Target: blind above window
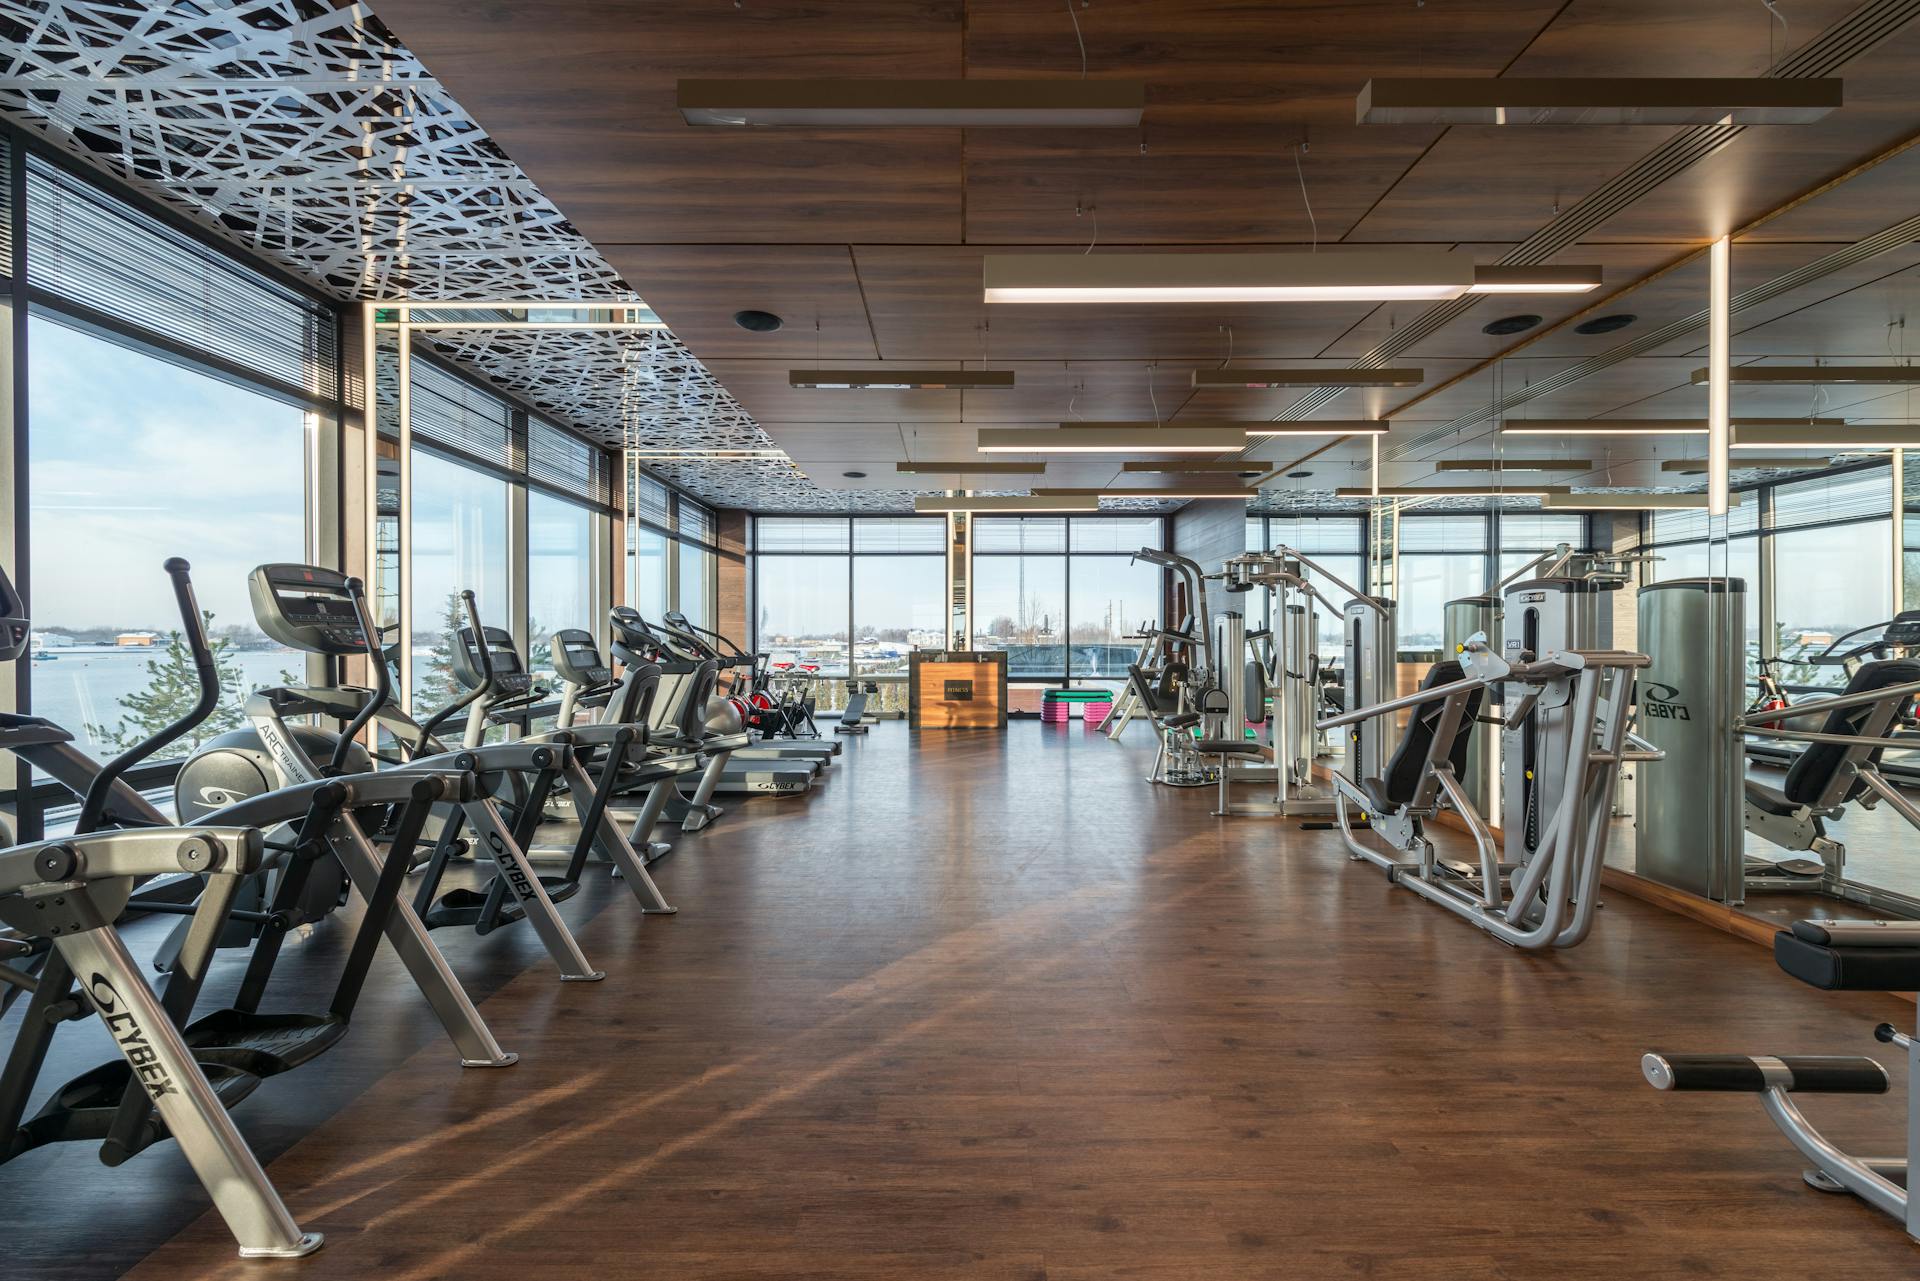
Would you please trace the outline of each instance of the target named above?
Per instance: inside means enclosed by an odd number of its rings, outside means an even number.
[[[1068,526],[1070,551],[1084,553],[1132,553],[1144,548],[1163,549],[1163,520],[1156,516],[1070,518]]]
[[[1515,512],[1500,514],[1498,518],[1501,551],[1545,552],[1564,543],[1577,550],[1583,549],[1588,537],[1586,517],[1580,515]]]
[[[635,470],[628,496],[629,514],[636,519],[648,522],[662,528],[668,527],[670,522],[669,501],[670,491],[662,482]]]
[[[1890,466],[1877,466],[1866,470],[1778,485],[1773,492],[1773,528],[1787,529],[1825,523],[1890,517],[1892,507],[1892,479]]]
[[[714,542],[715,532],[715,519],[712,511],[681,495],[676,502],[676,531],[695,541],[710,544]]]
[[[1485,553],[1488,545],[1488,520],[1483,515],[1440,515],[1418,516],[1410,514],[1399,519],[1398,548],[1403,553],[1438,552]]]
[[[514,438],[512,410],[506,401],[416,356],[412,363],[410,418],[413,438],[448,447],[478,460],[518,471],[517,443]]]
[[[946,544],[946,520],[936,517],[880,517],[876,518],[856,518],[853,522],[853,550],[857,552],[878,553],[944,553]]]
[[[1283,545],[1308,555],[1321,554],[1359,554],[1364,551],[1365,533],[1364,517],[1268,517],[1266,521],[1265,543],[1259,549],[1266,550]],[[1256,543],[1250,540],[1249,547],[1254,548]]]
[[[526,447],[526,472],[529,479],[565,494],[603,505],[610,500],[608,470],[605,452],[543,421],[529,418]]]
[[[850,544],[850,523],[847,517],[767,517],[755,518],[756,535],[755,548],[756,552],[797,552],[846,553]]]
[[[1702,509],[1656,510],[1652,512],[1652,540],[1655,545],[1707,539],[1710,527],[1707,513]],[[1759,528],[1761,502],[1759,493],[1750,491],[1740,495],[1740,503],[1730,509],[1727,528],[1730,536],[1756,533]]]
[[[1060,553],[1066,550],[1066,520],[1062,517],[982,517],[972,522],[972,550],[976,553]]]
[[[26,280],[37,288],[155,336],[196,347],[296,391],[332,397],[337,385],[336,333],[332,314],[213,248],[67,174],[36,155],[28,157]]]

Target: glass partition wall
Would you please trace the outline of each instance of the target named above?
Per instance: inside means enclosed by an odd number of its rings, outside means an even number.
[[[718,549],[715,513],[646,473],[630,460],[627,481],[627,603],[649,621],[658,622],[667,611],[676,610],[701,627],[715,628],[716,617]]]

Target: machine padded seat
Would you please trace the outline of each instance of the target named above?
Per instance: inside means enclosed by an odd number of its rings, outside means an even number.
[[[1766,813],[1783,816],[1792,815],[1799,807],[1783,793],[1749,777],[1745,782],[1745,796],[1747,801]]]
[[[1852,748],[1841,744],[1810,743],[1789,769],[1780,791],[1794,805],[1813,805],[1820,800]],[[1920,661],[1893,659],[1864,663],[1851,677],[1841,696],[1860,694],[1920,680]],[[1821,734],[1857,734],[1873,708],[1871,704],[1831,711],[1820,726]],[[1885,750],[1876,748],[1865,757],[1868,763],[1877,764]],[[1858,782],[1847,798],[1851,799],[1866,789]]]
[[[1416,705],[1382,778],[1362,780],[1362,786],[1379,813],[1398,811],[1414,798],[1434,745],[1433,738],[1446,700],[1442,697]],[[1465,770],[1470,731],[1480,708],[1482,690],[1476,689],[1469,694],[1455,739],[1442,754],[1458,777]],[[1431,666],[1419,686],[1422,691],[1465,679],[1464,669],[1457,660],[1443,660]]]
[[[1207,755],[1256,757],[1265,755],[1265,748],[1258,742],[1242,739],[1202,739],[1195,742],[1195,750]]]
[[[1809,985],[1826,990],[1912,991],[1920,988],[1920,947],[1875,947],[1822,945],[1799,937],[1791,930],[1780,930],[1774,937],[1775,960],[1783,971]]]

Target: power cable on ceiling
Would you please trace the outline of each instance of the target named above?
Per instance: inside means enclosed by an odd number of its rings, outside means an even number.
[[[1294,156],[1297,176],[1305,210],[1310,222],[1312,237],[1312,251],[1317,253],[1317,220],[1313,212],[1304,179],[1304,174],[1301,157],[1307,150],[1309,144],[1303,141],[1296,145]]]
[[[1782,14],[1777,6],[1777,0],[1760,0],[1760,2],[1773,18],[1779,22],[1782,48],[1790,48],[1790,25],[1786,17]],[[1773,42],[1773,24],[1769,21],[1769,68],[1777,59]]]
[[[1074,0],[1065,0],[1067,10],[1069,14],[1079,51],[1081,67],[1081,79],[1087,79],[1087,56],[1084,41],[1074,8]]]

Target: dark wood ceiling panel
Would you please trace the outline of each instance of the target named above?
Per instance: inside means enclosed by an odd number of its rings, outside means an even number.
[[[809,367],[812,361],[718,359],[706,362],[708,367],[756,420],[801,423],[891,423],[911,421],[959,421],[961,392],[939,388],[910,390],[794,388],[789,385],[789,369]],[[883,368],[878,361],[843,362],[839,367]]]
[[[678,78],[851,76],[944,77],[964,75],[962,1],[837,0],[830,6],[787,0],[756,0],[742,5],[570,0],[481,5],[435,0],[382,0],[378,13],[595,244],[660,243],[939,241],[959,238],[962,202],[959,130],[808,133],[691,129],[675,109]]]
[[[1893,221],[1920,208],[1920,146],[1915,146],[1767,221],[1742,240],[1783,240],[1853,242],[1874,234]]]
[[[608,261],[630,280],[647,280],[645,299],[682,341],[703,357],[778,358],[809,362],[815,358],[874,359],[878,357],[851,256],[844,246],[770,246],[766,245],[670,246],[603,245]],[[749,309],[767,311],[783,318],[783,328],[771,333],[751,332],[734,323],[734,314]]]
[[[985,339],[992,354],[1028,359],[1218,360],[1226,355],[1230,326],[1235,355],[1287,359],[1312,357],[1372,310],[1367,303],[1332,303],[1303,306],[1214,305],[1122,306],[984,305],[981,296],[981,255],[1002,250],[955,245],[915,247],[856,245],[853,251],[881,355],[893,361],[977,356],[983,343],[982,325],[991,321]]]

